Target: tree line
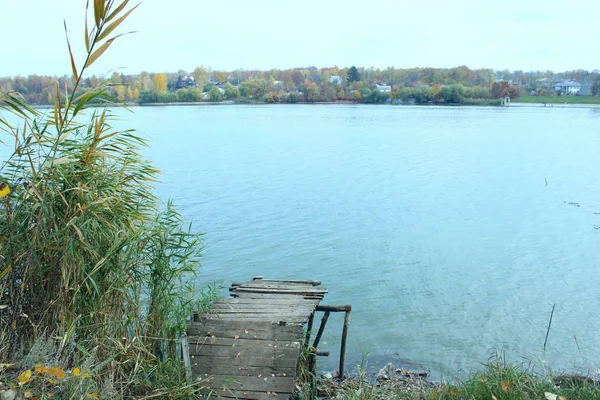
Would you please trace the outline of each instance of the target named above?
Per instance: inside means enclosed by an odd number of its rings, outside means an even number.
[[[133,103],[163,103],[234,100],[238,102],[330,102],[342,100],[366,103],[379,103],[391,100],[408,100],[418,103],[460,103],[495,99],[505,96],[513,97],[534,92],[538,94],[554,94],[554,83],[563,80],[571,80],[590,85],[592,95],[600,95],[600,71],[574,70],[557,73],[550,71],[518,71],[483,69],[471,69],[465,66],[453,68],[389,68],[383,69],[352,66],[348,68],[331,67],[319,69],[315,67],[263,70],[238,70],[228,71],[199,67],[191,71],[180,70],[172,73],[152,73],[126,74],[115,72],[109,77],[111,88],[108,94],[111,101]],[[49,104],[56,85],[63,88],[73,87],[72,76],[60,76],[31,75],[0,78],[0,92],[18,92],[31,104]],[[80,87],[82,92],[99,84],[105,77],[92,76],[83,80]],[[188,77],[187,84],[182,84],[182,77]],[[382,90],[378,87],[387,86],[392,87]]]

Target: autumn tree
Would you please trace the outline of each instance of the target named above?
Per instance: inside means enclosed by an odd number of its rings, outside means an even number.
[[[307,100],[313,102],[320,100],[320,97],[319,88],[315,83],[311,83],[307,88]]]
[[[167,79],[166,74],[162,73],[158,74],[156,74],[153,79],[153,83],[154,91],[158,92],[162,92],[167,90]]]
[[[293,83],[297,86],[303,83],[305,79],[303,73],[298,70],[297,70],[293,72],[291,78]]]
[[[512,99],[513,98],[518,97],[518,92],[517,88],[516,88],[505,81],[495,82],[492,86],[490,92],[493,98],[497,98],[496,99],[508,96]]]
[[[226,72],[222,71],[216,71],[215,74],[215,80],[223,84],[227,81],[228,75]]]

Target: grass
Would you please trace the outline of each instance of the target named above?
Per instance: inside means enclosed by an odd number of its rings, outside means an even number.
[[[368,400],[391,399],[422,400],[527,400],[600,400],[600,393],[598,382],[586,377],[575,375],[539,374],[535,372],[530,364],[511,364],[502,357],[495,354],[481,370],[470,375],[467,379],[457,380],[451,383],[434,384],[424,379],[401,370],[397,370],[388,364],[384,379],[380,378],[370,380],[366,377],[364,367],[361,363],[354,377],[341,381],[330,379],[319,379],[317,387],[317,399],[360,399]]]
[[[539,103],[562,104],[600,104],[600,96],[522,96],[512,100],[512,102],[525,103]]]
[[[107,81],[84,91],[79,88],[83,75],[120,35],[114,32],[137,6],[128,6],[129,0],[95,0],[88,3],[85,27],[85,57],[78,68],[67,39],[74,84],[70,87],[55,87],[52,110],[44,114],[27,104],[18,92],[0,93],[0,111],[12,114],[18,122],[9,122],[0,116],[1,139],[13,141],[15,151],[0,167],[0,336],[0,398],[140,398],[149,397],[190,398],[203,386],[202,382],[187,382],[181,365],[179,340],[193,309],[198,309],[206,300],[196,286],[203,239],[186,224],[172,203],[161,203],[154,193],[153,182],[157,180],[158,170],[140,155],[146,141],[132,130],[119,131],[112,128]]]

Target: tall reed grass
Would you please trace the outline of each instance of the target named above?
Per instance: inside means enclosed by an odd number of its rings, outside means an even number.
[[[84,91],[78,86],[87,69],[123,34],[114,34],[137,6],[131,7],[128,0],[93,0],[86,7],[85,36],[86,58],[78,68],[67,39],[74,83],[72,87],[55,87],[52,111],[44,113],[32,108],[16,93],[0,93],[0,112],[12,114],[10,120],[0,115],[0,128],[4,133],[0,140],[13,142],[14,152],[9,159],[2,162],[0,175],[0,257],[0,363],[16,365],[31,351],[33,344],[51,338],[53,350],[67,367],[77,365],[93,356],[117,385],[117,391],[122,397],[134,392],[134,377],[160,369],[159,364],[176,359],[177,342],[196,299],[194,283],[202,248],[201,236],[191,230],[171,203],[162,204],[154,193],[153,185],[159,171],[139,154],[146,141],[132,130],[117,130],[112,127],[107,92],[108,82]]]

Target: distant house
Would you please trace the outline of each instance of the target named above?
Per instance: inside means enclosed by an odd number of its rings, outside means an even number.
[[[381,92],[388,93],[392,91],[391,86],[385,85],[380,85],[376,84],[376,89],[377,89]]]
[[[343,80],[340,76],[336,75],[330,77],[330,83],[336,85],[341,85],[343,84]]]
[[[175,84],[175,88],[178,89],[186,88],[191,87],[197,87],[197,86],[193,77],[193,76],[188,75],[184,77],[180,76],[179,75],[178,79]]]
[[[563,81],[555,84],[555,91],[556,91],[558,95],[566,96],[567,95],[577,95],[579,92],[581,88],[581,84],[577,82],[573,81]]]

